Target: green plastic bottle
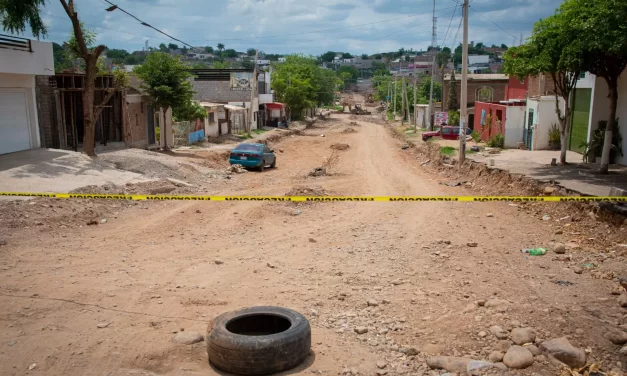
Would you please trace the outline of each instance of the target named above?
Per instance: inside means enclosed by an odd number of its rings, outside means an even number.
[[[522,253],[526,253],[530,255],[531,256],[541,256],[546,254],[547,252],[548,251],[544,248],[534,248],[530,249],[525,249],[521,250]]]

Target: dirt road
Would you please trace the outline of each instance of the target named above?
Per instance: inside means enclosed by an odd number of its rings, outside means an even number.
[[[252,305],[278,305],[293,308],[309,317],[313,333],[311,357],[293,373],[336,375],[346,369],[366,375],[375,374],[377,361],[383,361],[388,374],[430,374],[424,359],[430,354],[469,356],[484,360],[500,343],[488,330],[492,325],[534,326],[539,340],[568,335],[572,344],[587,349],[610,368],[622,367],[627,359],[603,336],[609,329],[627,323],[625,315],[610,292],[616,283],[587,273],[576,274],[554,255],[533,258],[522,255],[519,249],[546,245],[552,240],[564,240],[551,225],[523,213],[507,203],[327,203],[297,204],[253,202],[148,202],[117,210],[104,225],[60,228],[44,226],[11,230],[7,245],[0,247],[0,375],[127,375],[126,369],[151,371],[158,375],[199,375],[218,374],[207,363],[204,343],[188,346],[170,342],[174,332],[182,330],[204,333],[208,321],[222,312]],[[279,151],[277,169],[239,175],[207,192],[224,194],[283,195],[298,187],[320,187],[331,195],[457,195],[461,189],[440,185],[438,176],[427,173],[383,125],[361,122],[351,127],[346,116],[339,121],[323,122],[299,136],[288,137],[272,147]],[[311,169],[320,165],[336,143],[347,143],[351,148],[339,152],[340,160],[330,176],[305,177]],[[603,256],[603,270],[625,273],[624,255]],[[539,359],[522,374],[551,373],[549,364]],[[478,300],[501,299],[497,307],[479,307]],[[418,355],[398,353],[399,348],[417,348]],[[353,331],[359,325],[370,329],[360,336]]]

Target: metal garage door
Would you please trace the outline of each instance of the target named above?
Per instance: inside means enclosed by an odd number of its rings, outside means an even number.
[[[4,90],[0,89],[0,154],[4,154],[29,149],[31,148],[30,139],[29,123],[26,94],[24,91],[10,90]]]

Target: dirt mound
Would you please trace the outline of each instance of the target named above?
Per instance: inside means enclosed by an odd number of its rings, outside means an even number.
[[[336,150],[347,150],[351,147],[347,144],[341,143],[331,144],[330,148]]]
[[[343,133],[356,133],[356,130],[353,128],[347,128],[343,130]]]
[[[329,195],[327,191],[321,186],[316,185],[314,186],[294,186],[290,191],[286,193],[286,196],[312,196],[321,197]]]
[[[198,188],[186,182],[175,179],[166,179],[162,180],[136,183],[133,184],[129,183],[122,186],[110,184],[98,186],[92,185],[79,188],[72,191],[69,193],[96,194],[118,194],[129,195],[136,194],[140,195],[145,194],[157,195],[170,194],[174,195],[194,193],[198,191]]]

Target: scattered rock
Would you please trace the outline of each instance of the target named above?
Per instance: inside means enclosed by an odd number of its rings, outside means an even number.
[[[309,242],[313,243],[317,243],[317,241],[313,238],[309,238],[309,240],[308,238]]]
[[[545,214],[544,216],[543,214],[542,220],[544,221],[548,221],[552,218],[550,216]]]
[[[521,325],[520,321],[516,320],[512,320],[505,325],[505,330],[510,331],[521,326]]]
[[[204,341],[204,338],[202,334],[195,332],[179,332],[172,338],[172,342],[180,344],[190,345]]]
[[[537,346],[533,345],[527,345],[529,346],[525,346],[534,356],[538,356],[542,354],[542,352]]]
[[[221,265],[225,263],[223,261],[219,259],[215,259],[214,262],[216,265]]]
[[[17,342],[17,341],[10,341],[6,344],[9,346],[13,346],[18,343]]]
[[[493,363],[497,363],[502,361],[504,357],[504,353],[500,351],[492,351],[489,356],[488,359],[489,361]]]
[[[561,235],[563,234],[563,230],[557,230],[556,232],[555,230],[555,235]]]
[[[377,360],[376,365],[379,369],[383,369],[386,368],[387,364],[386,362],[382,361],[378,361]]]
[[[468,242],[467,245],[469,247],[477,247],[478,245],[478,243],[476,242]]]
[[[618,299],[618,302],[621,307],[623,307],[627,308],[627,293],[624,293],[620,295]]]
[[[623,346],[619,352],[622,355],[627,355],[627,345],[625,346]]]
[[[36,368],[37,364],[35,363],[31,363],[33,364],[29,365],[28,370],[32,370]]]
[[[8,245],[8,241],[5,239],[0,239],[0,246],[4,246]]]
[[[514,345],[509,348],[503,359],[503,363],[510,368],[519,369],[523,369],[528,367],[532,365],[534,361],[533,355],[530,351],[523,347]]]
[[[544,194],[546,195],[550,195],[555,192],[556,189],[553,187],[548,186],[544,188]]]
[[[497,362],[499,363],[494,363],[494,367],[504,372],[507,372],[509,370],[507,366],[503,363],[501,362]]]
[[[106,328],[111,325],[111,322],[102,322],[97,324],[97,328]]]
[[[610,329],[609,331],[605,333],[604,337],[614,344],[617,345],[623,345],[627,343],[627,332],[621,331],[623,330],[614,329]]]
[[[473,361],[468,362],[466,371],[468,375],[473,375],[478,374],[476,375],[484,374],[485,370],[493,367],[493,363],[485,361],[477,360],[471,360]]]
[[[523,345],[529,343],[534,343],[536,336],[535,330],[532,328],[514,328],[511,333],[511,338],[513,342],[517,345]]]
[[[92,219],[90,220],[86,223],[88,226],[97,225],[99,224],[99,221],[96,219]]]
[[[582,274],[583,272],[583,268],[581,267],[575,267],[573,270],[574,273],[577,274]]]
[[[466,373],[468,364],[469,363],[474,360],[470,358],[461,357],[439,356],[435,356],[427,359],[427,365],[432,369],[443,369],[447,371],[451,372]]]
[[[540,346],[540,350],[546,352],[557,360],[572,368],[582,368],[586,363],[586,353],[582,349],[572,346],[566,337],[558,338],[543,342]]]
[[[330,147],[331,149],[344,151],[345,150],[349,149],[351,147],[347,144],[341,143],[335,143],[337,144],[332,144]]]
[[[484,306],[488,308],[494,307],[505,306],[509,306],[510,304],[510,302],[506,300],[495,298],[493,299],[491,299],[485,302]]]
[[[358,334],[364,334],[368,332],[368,328],[366,327],[361,326],[359,327],[354,328],[354,331]]]
[[[480,331],[478,334],[479,337],[481,338],[485,338],[487,336],[487,332],[483,331]]]
[[[489,213],[485,216],[488,217],[494,217],[494,214],[490,213]]]
[[[246,173],[247,171],[242,165],[238,164],[233,164],[235,165],[231,165],[227,170],[227,172],[238,173]]]
[[[489,327],[490,332],[498,339],[500,340],[504,340],[508,338],[508,333],[501,327],[497,325],[496,325]]]
[[[414,356],[419,354],[419,352],[416,348],[412,347],[403,347],[398,350],[398,351],[408,356]]]
[[[379,305],[379,304],[376,300],[372,299],[371,299],[367,301],[367,305],[370,306],[371,306],[375,307]]]
[[[556,245],[555,243],[554,250],[553,248],[554,253],[559,254],[564,254],[566,253],[566,249],[564,244],[558,243]]]
[[[273,264],[269,262],[267,263],[267,267],[268,267],[272,269],[276,268],[276,265]]]
[[[104,218],[100,220],[100,224],[104,224],[107,223],[108,220],[105,218]]]
[[[511,341],[507,340],[500,340],[495,347],[498,350],[502,352],[506,352],[512,344]]]
[[[477,305],[481,307],[485,306],[486,302],[486,300],[485,299],[481,299],[477,301]]]

